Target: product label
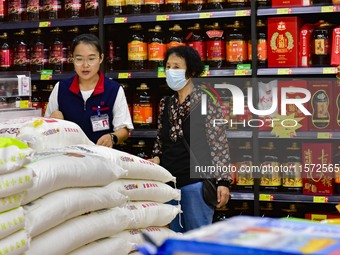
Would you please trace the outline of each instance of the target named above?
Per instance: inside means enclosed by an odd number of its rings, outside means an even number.
[[[79,0],[65,0],[65,10],[68,10],[77,11],[81,10],[81,1]]]
[[[329,108],[329,99],[326,92],[324,90],[320,90],[313,94],[312,97],[312,112],[313,116],[312,117],[312,121],[313,125],[317,128],[324,128],[328,126],[330,121],[330,116],[328,106]]]
[[[240,162],[237,162],[236,165],[237,169],[236,184],[238,186],[245,186],[254,185],[254,180],[252,170],[252,162],[250,161],[244,161]]]
[[[63,61],[63,52],[62,45],[53,45],[50,50],[49,64],[50,63],[62,63]]]
[[[216,61],[225,60],[225,42],[221,40],[219,41],[208,41],[207,44],[207,60],[211,61]]]
[[[186,44],[181,42],[173,41],[171,43],[170,41],[167,45],[167,49],[174,47],[181,46],[185,46]]]
[[[267,41],[264,39],[260,39],[258,40],[257,49],[257,56],[258,60],[263,61],[267,60]]]
[[[291,51],[294,47],[294,39],[291,33],[289,32],[281,33],[275,32],[270,39],[270,46],[272,51],[278,53],[287,53]]]
[[[23,13],[24,9],[24,7],[21,3],[21,0],[11,0],[13,1],[9,1],[8,6],[8,14],[19,14]]]
[[[314,53],[317,55],[323,55],[328,54],[330,53],[329,40],[327,39],[315,39],[314,42]]]
[[[243,40],[230,40],[232,41],[227,41],[226,48],[227,46],[227,61],[230,62],[241,62],[246,60],[247,58],[247,43]]]
[[[160,61],[164,60],[164,55],[166,50],[166,46],[167,45],[156,42],[153,42],[148,45],[148,57],[149,61]]]
[[[222,3],[225,1],[223,0],[208,0],[208,3]]]
[[[181,4],[185,2],[184,0],[165,0],[165,4]]]
[[[93,10],[98,9],[98,0],[85,0],[85,10],[91,10],[91,9]]]
[[[46,12],[55,12],[59,10],[61,10],[61,4],[60,0],[45,0],[45,3],[43,7],[43,11]]]
[[[4,18],[5,14],[4,5],[4,1],[2,0],[0,0],[0,18]]]
[[[222,38],[223,34],[223,30],[210,30],[205,33],[207,34],[209,38]]]
[[[262,170],[261,171],[260,186],[280,186],[281,184],[280,171],[276,171],[279,167],[279,163],[277,162],[263,162],[262,166],[263,166]]]
[[[200,56],[202,61],[205,61],[206,59],[206,44],[204,42],[198,41],[196,42],[188,42],[188,46],[192,47],[193,48],[198,52]]]
[[[144,3],[144,1],[142,0],[127,0],[125,1],[126,5],[143,5]]]
[[[288,170],[289,171],[283,171],[282,174],[282,186],[285,187],[301,187],[303,186],[301,172],[301,163],[295,162],[296,163],[291,163],[285,164]]]
[[[251,62],[252,58],[252,43],[250,39],[248,42],[248,60],[250,60]]]
[[[14,65],[27,65],[29,62],[27,51],[27,46],[25,45],[20,45],[16,47],[14,55]]]
[[[136,41],[130,41],[132,42],[128,43],[128,60],[130,60],[134,61],[134,60],[138,61],[143,60],[147,60],[147,43],[145,42],[138,41],[134,40]]]
[[[13,54],[12,50],[0,50],[0,67],[4,67],[7,68],[12,66],[13,64]]]
[[[144,3],[146,5],[157,5],[164,4],[164,0],[145,0]]]
[[[187,4],[204,4],[204,1],[202,0],[187,0]]]
[[[106,3],[107,7],[123,6],[124,5],[125,7],[125,0],[107,0],[107,5]]]
[[[143,124],[150,124],[152,123],[153,115],[152,116],[153,109],[151,104],[133,104],[133,121],[134,123]]]
[[[39,13],[40,7],[39,0],[30,0],[32,1],[28,1],[27,4],[27,12],[34,13]]]

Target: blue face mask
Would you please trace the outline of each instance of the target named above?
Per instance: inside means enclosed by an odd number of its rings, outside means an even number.
[[[170,69],[166,70],[166,81],[168,85],[172,90],[177,91],[181,90],[187,83],[188,81],[185,77],[186,70],[182,69]]]

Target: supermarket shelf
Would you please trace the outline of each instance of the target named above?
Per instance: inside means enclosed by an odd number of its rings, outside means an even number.
[[[230,138],[252,138],[253,134],[253,132],[251,131],[227,131],[227,137]]]
[[[257,74],[258,75],[309,75],[313,75],[313,74],[317,75],[324,74],[324,75],[329,74],[337,74],[337,72],[338,72],[336,67],[310,67],[306,68],[300,67],[302,68],[266,68],[258,69]]]
[[[232,191],[231,194],[231,198],[234,200],[254,200],[254,193],[252,192],[242,192]]]
[[[274,8],[262,8],[257,10],[257,15],[259,16],[278,15],[299,14],[304,14],[321,13],[325,13],[340,12],[340,6],[334,5],[329,5],[325,6],[310,6],[294,7]]]
[[[65,19],[58,19],[52,20],[54,19],[48,20],[32,21],[10,22],[0,22],[0,27],[6,30],[11,29],[20,29],[41,28],[52,27],[63,26],[61,27],[70,26],[80,26],[91,25],[95,25],[99,23],[98,17],[79,17],[81,18]]]
[[[192,20],[214,18],[242,17],[249,16],[251,15],[250,9],[245,9],[241,10],[221,10],[213,11],[205,10],[201,12],[193,12],[171,13],[167,13],[149,14],[137,15],[115,16],[108,16],[104,17],[104,24],[119,24],[124,23],[147,22],[164,21],[187,20]]]
[[[64,72],[66,73],[58,74],[45,74],[43,75],[35,73],[31,75],[32,82],[33,81],[37,81],[50,80],[57,81],[68,78],[72,77],[75,73],[73,72]]]
[[[339,204],[340,202],[340,195],[330,196],[319,196],[296,194],[276,193],[271,194],[267,193],[260,193],[259,196],[259,201],[280,202],[288,202],[309,203],[320,203]]]
[[[130,138],[152,138],[152,139],[156,138],[157,132],[157,130],[155,129],[148,129],[150,130],[144,129],[146,130],[140,129],[136,129],[132,131],[130,135]]]
[[[308,131],[304,132],[300,131],[302,132],[296,132],[296,136],[289,138],[290,139],[340,139],[340,132],[318,132]],[[258,134],[258,138],[269,138],[274,139],[272,138],[283,139],[288,139],[286,138],[277,138],[274,134],[269,131],[260,131]]]

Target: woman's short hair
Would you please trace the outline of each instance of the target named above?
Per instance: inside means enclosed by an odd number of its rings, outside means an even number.
[[[74,39],[72,43],[71,49],[73,53],[75,48],[78,44],[82,43],[91,45],[95,47],[99,53],[99,56],[101,56],[103,52],[100,42],[98,38],[98,37],[93,34],[81,34],[74,38]]]
[[[187,77],[199,77],[202,73],[204,70],[204,65],[201,60],[199,53],[196,50],[189,46],[176,46],[178,47],[173,47],[167,50],[166,54],[165,55],[164,64],[166,65],[168,59],[171,54],[174,54],[179,57],[184,59],[187,67],[186,74]]]

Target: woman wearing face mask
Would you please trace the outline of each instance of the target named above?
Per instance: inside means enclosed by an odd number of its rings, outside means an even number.
[[[170,223],[170,228],[177,232],[185,232],[212,223],[214,208],[204,202],[202,190],[202,178],[190,178],[190,152],[184,143],[184,139],[189,144],[191,149],[199,163],[206,166],[215,165],[224,166],[228,165],[230,160],[228,143],[225,130],[225,125],[217,127],[213,127],[210,116],[222,116],[219,107],[210,107],[213,101],[208,99],[207,116],[201,115],[201,96],[203,92],[200,88],[194,85],[191,78],[200,76],[203,71],[203,65],[197,51],[188,46],[171,47],[165,54],[166,72],[166,81],[169,87],[177,93],[170,97],[161,99],[160,104],[160,112],[158,118],[158,130],[151,161],[164,167],[176,177],[176,188],[181,189],[181,208],[183,212],[180,224],[178,217]],[[216,176],[218,205],[217,208],[224,206],[228,201],[230,193],[229,189],[231,177],[228,173],[227,176]],[[176,200],[169,203],[178,204]],[[171,182],[169,185],[175,186]]]
[[[104,55],[98,38],[92,34],[82,34],[73,39],[72,49],[76,74],[74,77],[60,81],[54,87],[49,98],[49,101],[45,116],[55,118],[63,119],[74,122],[79,125],[91,141],[96,144],[109,147],[121,143],[128,138],[129,132],[133,127],[124,91],[118,83],[104,76],[100,69],[100,64],[102,63]]]

